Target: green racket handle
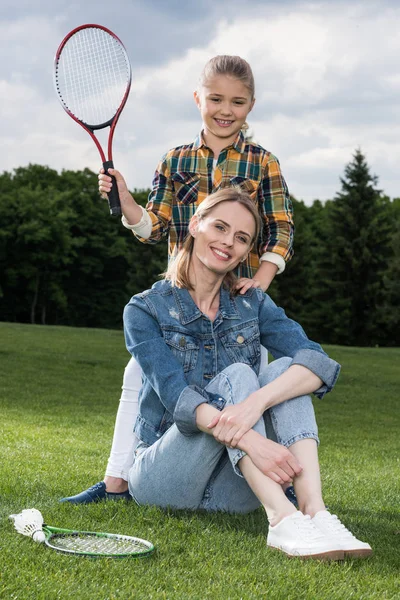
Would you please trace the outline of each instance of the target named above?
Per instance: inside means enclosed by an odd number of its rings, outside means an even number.
[[[107,194],[110,212],[111,216],[118,216],[122,215],[122,213],[118,189],[115,177],[108,173],[108,168],[114,168],[113,161],[110,160],[103,163],[103,167],[106,174],[110,176],[112,180],[112,186],[111,191]]]

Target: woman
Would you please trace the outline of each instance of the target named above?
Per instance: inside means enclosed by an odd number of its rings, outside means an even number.
[[[124,320],[127,347],[141,367],[143,374],[135,431],[140,440],[129,476],[129,491],[138,503],[189,509],[218,510],[245,513],[263,505],[269,521],[268,546],[279,549],[288,555],[306,558],[341,559],[346,555],[365,556],[372,554],[371,546],[358,540],[326,509],[322,499],[317,451],[318,435],[310,393],[322,397],[333,387],[341,367],[325,354],[319,345],[309,340],[300,326],[285,315],[263,291],[253,287],[243,295],[235,295],[236,283],[232,271],[247,258],[258,235],[260,225],[257,209],[247,194],[239,189],[224,189],[203,200],[190,222],[188,237],[182,249],[169,267],[164,280],[156,283],[151,289],[133,297],[125,309]],[[293,479],[300,511],[286,497],[281,486]],[[260,360],[261,344],[270,350],[276,360],[268,366]]]

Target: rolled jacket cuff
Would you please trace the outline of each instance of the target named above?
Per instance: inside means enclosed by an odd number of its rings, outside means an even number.
[[[313,393],[319,398],[323,398],[325,394],[332,390],[336,382],[340,372],[341,367],[339,363],[330,358],[324,353],[315,350],[307,349],[302,349],[297,352],[292,360],[292,364],[298,364],[307,368],[320,378],[323,382],[323,385]]]
[[[183,389],[177,401],[173,416],[176,425],[181,433],[188,435],[199,432],[196,422],[196,410],[199,405],[203,403],[209,403],[220,411],[225,405],[225,400],[217,394],[211,393],[195,385],[190,385]]]

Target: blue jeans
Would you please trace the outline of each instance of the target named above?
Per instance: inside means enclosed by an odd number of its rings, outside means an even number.
[[[183,509],[200,509],[238,513],[246,513],[256,509],[261,504],[241,474],[237,464],[244,454],[240,449],[228,449],[208,434],[201,432],[188,436],[182,434],[174,424],[159,440],[150,446],[140,442],[136,450],[133,465],[129,472],[129,491],[138,504]],[[318,442],[318,435],[314,412],[310,396],[301,396],[282,403],[269,409],[253,428],[262,435],[287,447],[302,439],[311,438]],[[281,358],[262,368],[258,377],[249,366],[239,363],[227,367],[210,382],[206,390],[219,395],[226,401],[225,406],[242,402],[254,391],[272,381],[284,372],[292,362],[290,358]]]

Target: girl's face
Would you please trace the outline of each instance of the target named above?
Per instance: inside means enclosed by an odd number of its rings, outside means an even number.
[[[225,140],[227,144],[235,139],[253,106],[255,101],[251,96],[249,89],[240,81],[232,77],[219,75],[209,79],[199,92],[194,92],[194,97],[197,105],[200,110],[204,125],[204,132],[208,143],[214,138]]]
[[[253,216],[246,207],[237,202],[225,201],[216,205],[206,217],[198,219],[195,214],[190,223],[190,233],[195,238],[191,264],[195,265],[200,263],[209,270],[219,275],[224,275],[235,268],[241,260],[246,258],[251,248],[256,228]]]

